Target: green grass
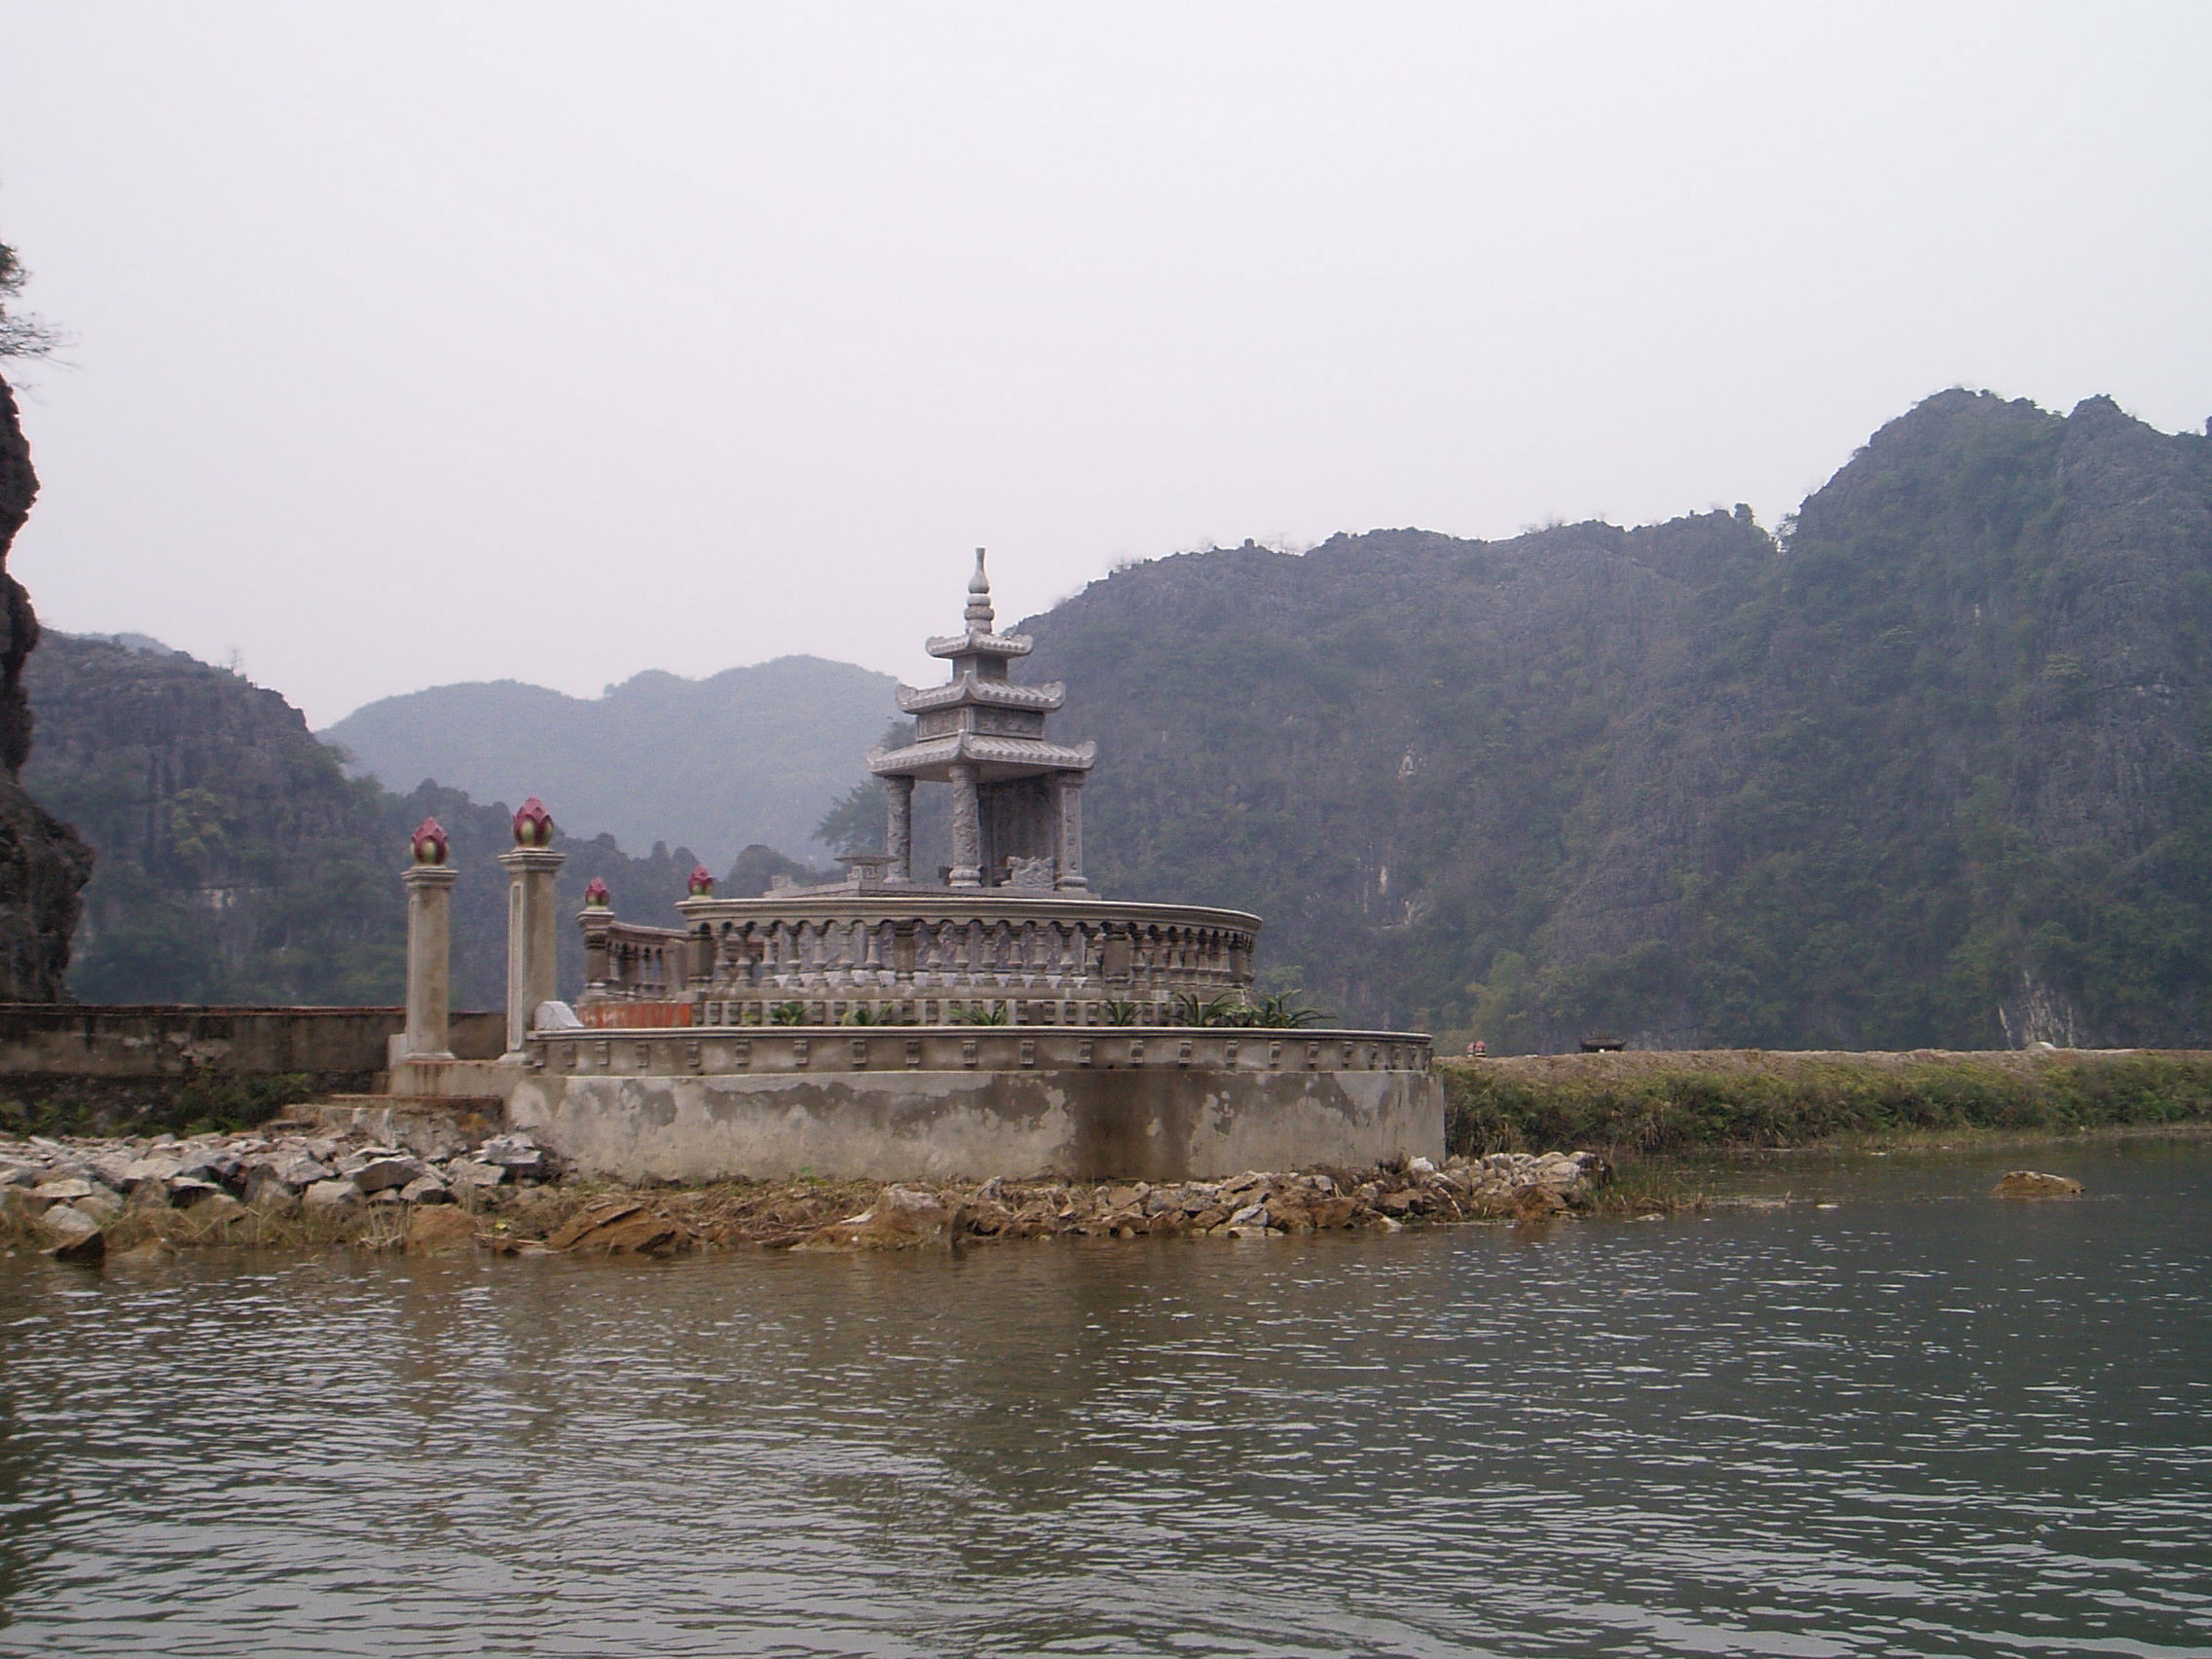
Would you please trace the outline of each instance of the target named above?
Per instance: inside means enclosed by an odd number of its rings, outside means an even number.
[[[330,1090],[334,1080],[303,1074],[238,1075],[204,1072],[181,1080],[62,1080],[82,1087],[0,1094],[0,1135],[142,1135],[232,1132],[254,1127],[279,1115],[286,1107]],[[8,1080],[0,1080],[0,1092],[9,1088]]]
[[[1653,1155],[1717,1148],[1791,1146],[1845,1137],[1963,1129],[2056,1133],[2121,1125],[2173,1124],[2212,1121],[2212,1053],[2193,1051],[2015,1053],[1797,1054],[1741,1051],[1550,1056],[1439,1063],[1448,1100],[1447,1142],[1454,1153],[1594,1146]]]

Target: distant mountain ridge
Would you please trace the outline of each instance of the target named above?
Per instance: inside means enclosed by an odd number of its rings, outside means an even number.
[[[694,680],[660,671],[642,673],[590,700],[516,681],[460,682],[383,699],[363,707],[319,734],[350,756],[350,768],[402,793],[428,779],[482,799],[544,798],[565,826],[584,834],[612,833],[627,849],[682,840],[719,870],[749,844],[763,843],[796,859],[818,854],[812,830],[837,796],[866,775],[865,755],[895,716],[895,678],[848,664],[796,654]]]

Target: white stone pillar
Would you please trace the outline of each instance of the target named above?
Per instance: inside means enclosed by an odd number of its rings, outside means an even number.
[[[983,886],[979,787],[979,772],[974,763],[957,761],[949,769],[953,794],[953,858],[948,886],[957,889],[975,889]]]
[[[406,1022],[400,1045],[400,1059],[451,1059],[449,1025],[450,987],[451,892],[459,872],[442,863],[417,863],[403,876],[407,894]]]
[[[538,1006],[557,997],[557,923],[554,899],[554,874],[565,862],[565,855],[545,849],[519,847],[498,857],[510,872],[507,994],[507,1058],[519,1058]]]
[[[911,777],[892,776],[882,780],[886,793],[887,818],[885,852],[891,862],[885,874],[893,882],[910,882],[912,878],[912,805],[915,783]]]
[[[507,1060],[520,1059],[538,1006],[557,997],[557,923],[554,904],[554,874],[565,862],[565,855],[550,850],[554,825],[541,803],[533,796],[514,817],[515,848],[498,858],[510,872],[507,992]]]
[[[1065,892],[1083,893],[1089,889],[1083,868],[1082,792],[1086,774],[1078,772],[1062,772],[1053,776],[1053,793],[1056,809],[1056,889]]]

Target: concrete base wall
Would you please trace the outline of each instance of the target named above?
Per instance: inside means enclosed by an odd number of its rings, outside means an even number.
[[[1175,1180],[1320,1165],[1361,1165],[1395,1157],[1444,1157],[1444,1101],[1438,1081],[1425,1069],[1305,1072],[1189,1070],[1052,1070],[822,1072],[801,1075],[587,1076],[537,1074],[519,1082],[507,1101],[507,1121],[585,1172],[633,1181],[795,1177],[897,1179],[1051,1175],[1063,1178]]]
[[[0,1077],[142,1078],[184,1077],[207,1071],[240,1076],[289,1074],[366,1076],[386,1069],[388,1038],[403,1028],[403,1011],[387,1008],[266,1008],[150,1005],[0,1004]],[[504,1045],[504,1014],[458,1014],[452,1016],[453,1051],[463,1057],[496,1058]]]

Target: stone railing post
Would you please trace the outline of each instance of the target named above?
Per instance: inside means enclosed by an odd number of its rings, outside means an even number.
[[[554,823],[540,801],[533,796],[514,816],[515,848],[498,858],[509,872],[507,1007],[507,1059],[520,1058],[537,1008],[557,996],[557,923],[554,905],[554,876],[566,856],[551,850]]]
[[[579,917],[584,946],[586,991],[591,992],[604,990],[609,982],[612,972],[610,935],[614,922],[608,891],[603,879],[595,876],[587,886],[584,897],[584,907]]]
[[[407,895],[406,1020],[397,1057],[404,1059],[451,1059],[449,1028],[451,942],[451,891],[459,873],[447,864],[447,837],[434,819],[426,818],[411,838],[414,862],[402,876]]]

